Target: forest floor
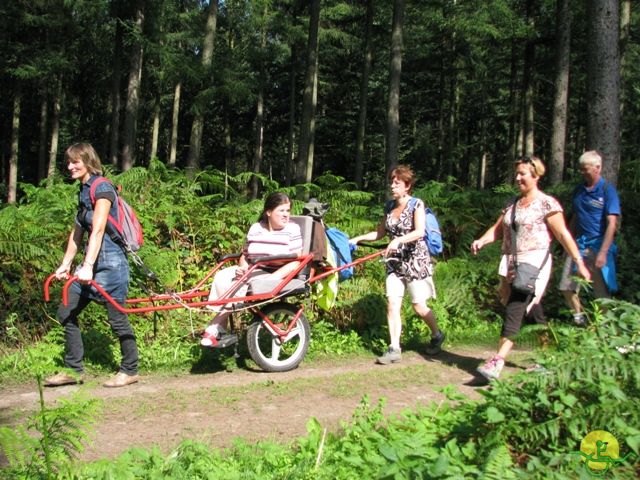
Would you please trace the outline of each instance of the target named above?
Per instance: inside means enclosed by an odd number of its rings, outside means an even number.
[[[89,436],[90,443],[79,458],[85,461],[115,457],[131,447],[149,448],[155,446],[167,453],[185,439],[197,440],[219,448],[230,447],[238,436],[249,442],[268,440],[286,444],[306,434],[306,424],[312,416],[330,431],[338,430],[342,421],[348,422],[363,397],[367,396],[373,405],[381,398],[386,398],[383,411],[387,415],[395,415],[403,410],[443,399],[440,388],[451,384],[471,399],[479,399],[478,388],[487,388],[474,372],[478,364],[494,352],[488,347],[467,346],[455,347],[432,357],[409,351],[404,352],[402,362],[387,366],[376,365],[371,357],[359,357],[318,360],[302,364],[298,369],[283,373],[266,373],[245,368],[203,374],[143,375],[139,383],[117,389],[101,387],[106,378],[89,378],[84,385],[46,388],[44,394],[46,405],[52,405],[80,390],[90,396],[101,400],[102,407]],[[11,426],[22,422],[38,408],[39,399],[36,382],[5,386],[0,391],[0,426]],[[515,352],[505,368],[508,375],[528,366],[529,351]]]

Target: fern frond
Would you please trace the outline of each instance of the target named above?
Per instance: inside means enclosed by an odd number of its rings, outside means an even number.
[[[500,480],[516,478],[512,470],[513,468],[513,462],[508,448],[503,444],[492,449],[488,454],[485,462],[482,468],[482,475],[478,478],[485,480]]]

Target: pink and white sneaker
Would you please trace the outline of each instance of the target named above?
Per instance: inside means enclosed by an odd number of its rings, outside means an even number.
[[[496,355],[477,368],[477,372],[489,380],[498,379],[501,372],[504,367],[505,362],[503,357]]]

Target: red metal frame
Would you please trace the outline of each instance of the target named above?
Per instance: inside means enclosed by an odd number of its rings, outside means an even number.
[[[267,325],[273,334],[279,336],[280,340],[284,342],[284,340],[289,334],[293,328],[297,325],[297,321],[302,313],[304,307],[300,306],[293,319],[286,330],[282,330],[278,325],[273,323],[260,309],[256,309],[257,313]]]
[[[86,282],[93,287],[110,303],[119,311],[126,314],[139,313],[144,313],[185,308],[199,308],[209,306],[220,306],[232,303],[252,303],[271,299],[279,295],[285,286],[292,280],[305,268],[310,265],[310,274],[307,283],[311,284],[349,267],[363,263],[383,254],[385,250],[380,250],[339,267],[320,267],[321,273],[317,274],[314,266],[309,264],[313,261],[313,253],[292,259],[278,260],[278,265],[294,261],[300,262],[299,266],[269,292],[241,297],[234,297],[228,296],[242,284],[246,282],[253,271],[263,265],[269,265],[273,266],[274,262],[267,259],[254,263],[218,300],[194,300],[203,297],[208,297],[210,289],[202,289],[205,283],[226,263],[238,259],[239,255],[227,256],[208,272],[206,276],[191,289],[181,293],[154,295],[149,297],[129,299],[125,301],[125,305],[138,305],[153,304],[149,306],[140,306],[124,307],[119,304],[98,284],[92,280]],[[284,332],[259,311],[261,316],[274,332],[282,338],[286,337],[296,322],[292,322],[288,330]],[[64,306],[68,305],[68,290],[72,283],[78,280],[78,276],[72,276],[65,282],[62,292],[62,299]],[[44,301],[50,301],[50,284],[56,277],[54,273],[44,281]],[[302,308],[297,313],[295,321],[302,312]]]

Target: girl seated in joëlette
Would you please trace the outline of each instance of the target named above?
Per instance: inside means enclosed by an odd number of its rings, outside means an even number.
[[[290,222],[291,201],[285,193],[275,192],[268,195],[265,201],[263,211],[258,221],[251,226],[248,232],[242,255],[239,260],[237,265],[226,268],[215,274],[208,301],[215,301],[228,291],[238,279],[245,275],[252,261],[257,258],[268,255],[301,254],[302,250],[302,238],[300,228],[297,224]],[[231,313],[226,307],[232,304],[208,307],[216,313],[202,336],[201,345],[209,347],[223,347],[233,344],[236,339],[235,335],[227,335],[227,327],[228,319]],[[299,261],[293,261],[272,269],[267,267],[254,269],[250,274],[249,281],[258,277],[262,279],[283,279],[299,266]],[[246,295],[249,284],[245,282],[231,293],[231,297],[241,297]]]

